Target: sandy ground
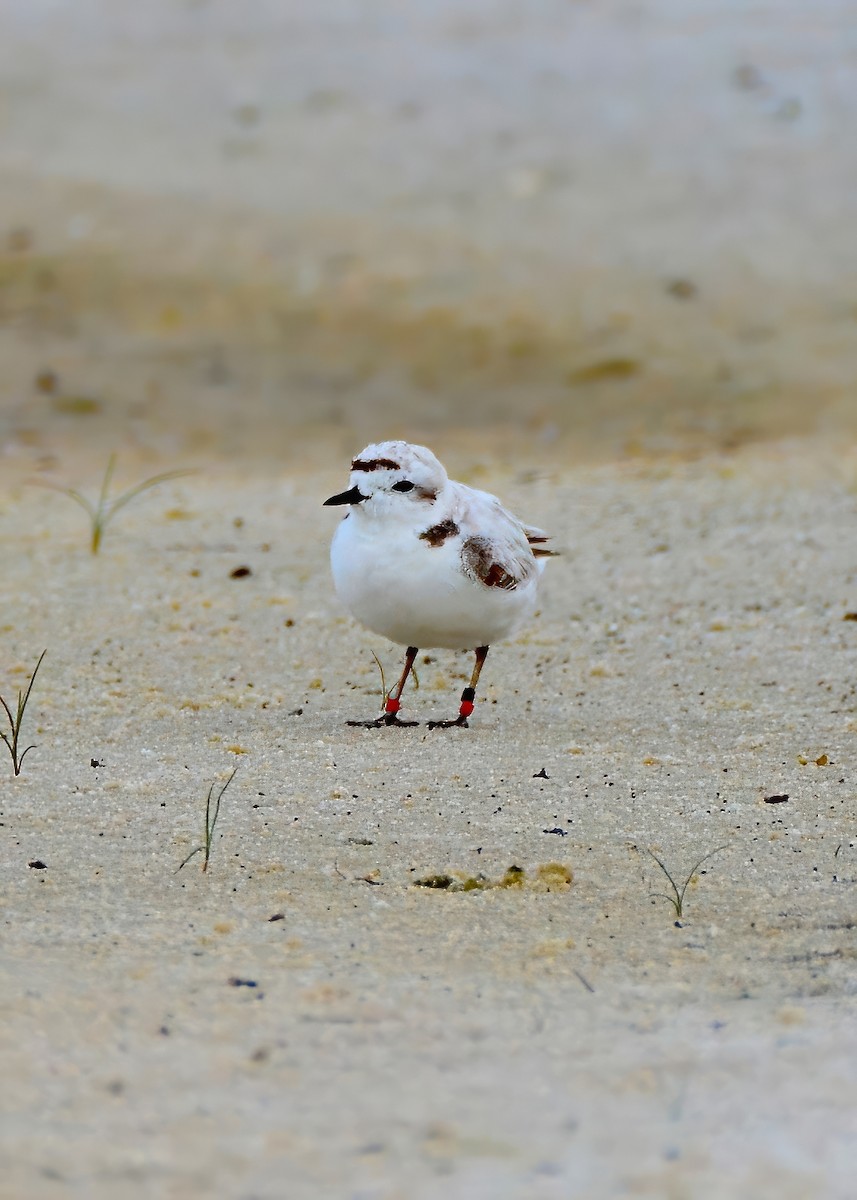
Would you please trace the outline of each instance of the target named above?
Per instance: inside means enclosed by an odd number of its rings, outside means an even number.
[[[266,477],[211,470],[156,489],[118,515],[97,558],[87,552],[84,514],[63,496],[17,483],[0,493],[5,694],[9,699],[47,648],[24,724],[34,748],[17,779],[3,773],[2,1193],[3,1197],[524,1197],[849,1197],[854,1189],[856,1100],[854,735],[857,725],[854,529],[857,458],[789,445],[698,461],[569,469],[548,462],[522,472],[498,455],[457,454],[451,441],[438,447],[461,476],[493,489],[557,536],[565,555],[549,565],[541,614],[530,630],[492,655],[471,729],[446,732],[350,730],[345,719],[374,714],[379,696],[373,648],[392,674],[397,654],[340,613],[328,578],[327,543],[334,517],[319,504],[345,477],[325,463]],[[440,652],[422,664],[409,711],[422,720],[454,712],[466,659]],[[181,861],[201,842],[206,793],[238,767],[219,814],[208,873]],[[702,855],[722,847],[693,877],[678,924],[651,848],[681,882]],[[525,869],[522,886],[438,890],[416,884],[439,873],[498,885],[511,865]]]
[[[382,0],[354,6],[335,0],[152,0],[143,7],[131,0],[5,0],[0,29],[0,445],[32,436],[45,416],[68,421],[75,400],[99,407],[117,442],[161,428],[157,452],[286,456],[294,427],[334,424],[360,443],[401,432],[437,440],[451,425],[469,432],[515,423],[533,441],[563,437],[575,458],[731,447],[766,438],[857,430],[854,278],[857,271],[857,105],[850,0],[750,0],[738,6],[714,0],[543,0],[526,6],[499,0]],[[33,392],[33,379],[48,367],[60,376],[54,400]]]
[[[0,757],[3,921],[0,961],[0,1197],[4,1200],[436,1200],[852,1200],[857,1167],[855,849],[857,382],[853,6],[845,0],[588,2],[256,0],[6,0],[0,23],[0,693],[12,702],[46,649],[23,727],[32,749],[17,780]],[[359,731],[345,725],[378,709],[377,652],[392,678],[398,651],[358,630],[336,606],[326,560],[335,517],[320,501],[344,486],[349,457],[367,441],[400,436],[429,443],[456,476],[496,492],[558,540],[538,618],[517,642],[493,649],[471,729],[429,733],[425,720],[454,713],[468,661],[442,652],[420,663],[412,732]],[[92,497],[114,452],[117,488],[184,465],[196,469],[124,508],[93,558],[81,509],[33,482],[74,485]],[[202,873],[204,806],[234,771]],[[688,888],[681,921],[661,896],[670,886],[650,851]]]

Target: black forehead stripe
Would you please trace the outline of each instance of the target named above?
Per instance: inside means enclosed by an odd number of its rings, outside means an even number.
[[[352,471],[369,472],[382,469],[397,470],[401,469],[399,464],[389,459],[379,458],[369,460],[353,459],[351,466]]]

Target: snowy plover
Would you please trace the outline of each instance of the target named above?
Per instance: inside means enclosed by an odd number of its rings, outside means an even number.
[[[544,531],[524,525],[493,496],[450,479],[442,465],[427,448],[402,441],[391,441],[367,446],[351,463],[350,489],[326,500],[325,505],[350,505],[332,540],[331,559],[335,588],[344,605],[365,628],[407,647],[402,675],[386,699],[384,712],[376,721],[348,722],[369,727],[418,724],[399,720],[401,694],[420,648],[473,649],[477,658],[470,682],[463,692],[456,720],[429,722],[430,727],[466,726],[474,707],[475,689],[490,644],[515,632],[532,614],[536,604],[538,580],[550,552]]]

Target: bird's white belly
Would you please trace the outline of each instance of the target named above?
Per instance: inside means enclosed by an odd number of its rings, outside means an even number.
[[[509,635],[532,614],[536,601],[536,579],[532,579],[512,590],[489,587],[466,576],[461,569],[458,539],[451,539],[436,548],[426,545],[412,529],[385,528],[383,537],[364,533],[352,517],[342,521],[332,541],[331,562],[336,592],[347,609],[365,627],[400,644],[428,648],[469,649],[490,644]]]

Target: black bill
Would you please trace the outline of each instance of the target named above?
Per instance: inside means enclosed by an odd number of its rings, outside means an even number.
[[[356,485],[349,490],[331,497],[324,502],[324,506],[355,504],[359,503],[367,498],[360,491]]]

